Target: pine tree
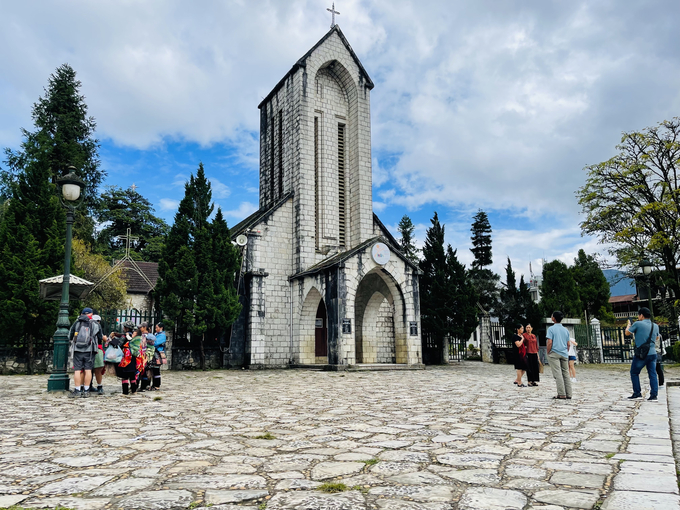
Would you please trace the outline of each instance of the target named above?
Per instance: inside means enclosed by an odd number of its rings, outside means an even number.
[[[3,333],[0,340],[10,346],[27,349],[28,358],[27,366],[30,374],[35,341],[48,339],[54,333],[58,309],[58,302],[44,300],[40,297],[39,280],[57,275],[63,271],[65,230],[65,215],[50,179],[50,168],[41,159],[28,162],[24,170],[16,176],[10,187],[11,195],[0,230],[0,329]]]
[[[185,186],[185,195],[181,202],[172,227],[167,237],[162,257],[159,263],[159,280],[157,291],[163,311],[180,329],[189,331],[193,337],[199,338],[202,368],[205,368],[205,339],[207,333],[215,333],[218,337],[226,331],[240,313],[240,306],[234,285],[235,275],[240,263],[240,253],[230,242],[229,230],[220,209],[210,223],[209,218],[213,210],[211,187],[201,162],[195,177],[191,175],[189,182]]]
[[[467,272],[464,265],[457,260],[457,253],[448,244],[447,254],[448,289],[449,300],[449,331],[452,336],[464,345],[477,326],[478,321],[477,310],[477,302],[478,296],[472,284],[467,277]]]
[[[474,259],[468,272],[469,279],[478,294],[478,302],[485,311],[498,313],[500,304],[499,299],[499,287],[500,277],[488,268],[493,262],[492,253],[491,227],[486,213],[480,209],[473,219],[471,230],[472,234],[471,239],[473,247],[470,251],[474,254]]]
[[[107,186],[101,197],[101,204],[97,214],[97,219],[100,224],[106,225],[97,235],[97,243],[100,249],[109,259],[123,257],[126,242],[118,237],[125,236],[129,227],[133,236],[139,238],[131,246],[131,256],[137,260],[156,262],[159,260],[164,236],[168,234],[169,228],[164,220],[154,215],[154,210],[150,202],[134,189],[129,188],[125,190],[117,186]]]
[[[447,289],[447,267],[446,254],[444,246],[444,228],[440,223],[436,212],[431,220],[432,226],[427,229],[423,250],[423,257],[420,261],[420,268],[422,272],[420,279],[421,309],[421,319],[423,330],[439,337],[445,336],[448,331],[448,315],[446,311]]]
[[[82,83],[77,80],[75,71],[67,64],[62,64],[50,77],[44,97],[40,97],[33,107],[32,116],[36,131],[21,130],[24,140],[19,151],[5,149],[6,161],[8,168],[0,172],[0,194],[7,198],[11,195],[11,183],[17,182],[21,174],[38,161],[48,169],[47,179],[55,184],[56,180],[69,165],[75,166],[77,175],[85,181],[87,187],[85,196],[88,206],[87,210],[77,211],[74,227],[75,236],[89,241],[93,239],[94,227],[91,214],[98,208],[98,189],[106,174],[101,170],[98,155],[99,142],[93,137],[96,125],[94,118],[87,116],[87,107],[84,96],[78,94]]]
[[[480,209],[477,214],[473,217],[474,221],[471,227],[472,237],[471,237],[473,248],[470,249],[474,256],[474,260],[471,267],[472,269],[477,270],[492,265],[493,261],[492,256],[492,243],[491,236],[492,230],[486,213]]]
[[[405,214],[400,221],[398,226],[398,230],[401,235],[399,242],[401,250],[407,258],[409,260],[415,264],[417,264],[419,260],[418,255],[419,250],[415,245],[413,241],[413,235],[415,228],[410,218]]]
[[[581,316],[582,308],[577,289],[571,272],[566,264],[558,260],[553,260],[543,266],[543,281],[541,287],[541,310],[545,317],[550,317],[554,311],[562,311],[566,317],[576,318]]]

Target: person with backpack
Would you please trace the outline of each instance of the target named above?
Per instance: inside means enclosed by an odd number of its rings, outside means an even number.
[[[68,396],[72,398],[81,397],[88,397],[91,383],[95,357],[99,345],[102,341],[102,331],[98,324],[92,320],[93,309],[87,307],[82,310],[81,314],[69,330],[69,338],[71,345],[74,373],[74,389]]]

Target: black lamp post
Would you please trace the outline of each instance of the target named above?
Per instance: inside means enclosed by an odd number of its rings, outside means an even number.
[[[653,317],[653,312],[652,295],[650,279],[650,275],[653,268],[652,264],[648,258],[644,257],[640,262],[640,266],[645,277],[646,285],[647,283],[649,306],[650,312]]]
[[[70,379],[67,370],[69,340],[68,336],[70,325],[68,315],[72,233],[75,209],[82,203],[81,192],[85,187],[85,183],[75,174],[75,167],[69,166],[67,175],[57,179],[57,183],[61,187],[62,197],[62,205],[67,209],[66,224],[66,234],[62,294],[57,323],[57,329],[54,336],[53,370],[48,380],[48,391],[68,391]]]

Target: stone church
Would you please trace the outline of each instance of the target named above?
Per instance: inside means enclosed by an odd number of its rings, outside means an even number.
[[[395,239],[372,211],[370,92],[375,86],[337,24],[320,41],[298,60],[260,104],[260,169],[259,210],[231,229],[232,238],[243,246],[243,264],[238,286],[243,309],[232,329],[225,365],[257,367],[322,366],[331,370],[359,364],[398,364],[416,366],[422,364],[418,269],[400,253]]]

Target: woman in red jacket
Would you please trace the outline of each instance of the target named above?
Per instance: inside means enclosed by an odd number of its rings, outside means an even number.
[[[535,335],[532,334],[532,328],[531,324],[527,324],[524,335],[527,355],[527,377],[529,386],[538,386],[539,378],[538,342]]]

